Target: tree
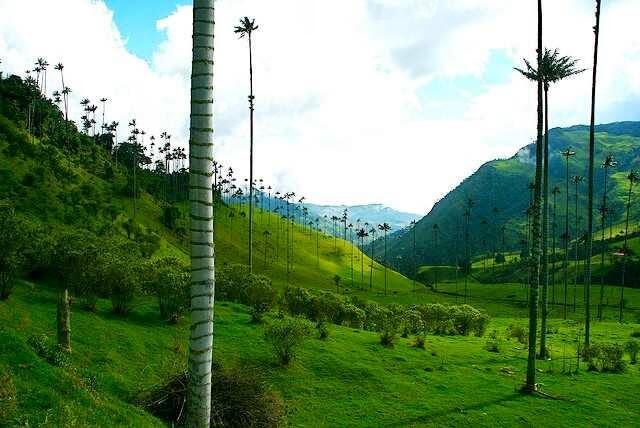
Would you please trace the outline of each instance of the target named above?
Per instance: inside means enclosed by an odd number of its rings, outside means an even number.
[[[360,228],[357,232],[357,237],[360,238],[360,242],[361,254],[360,256],[361,260],[361,283],[363,283],[364,267],[364,239],[368,236],[369,236],[367,232],[364,228]]]
[[[249,244],[249,258],[248,262],[250,270],[252,270],[253,240],[253,145],[254,125],[253,127],[254,109],[253,80],[252,55],[252,33],[259,28],[255,24],[255,20],[245,17],[240,20],[240,25],[235,27],[234,31],[241,38],[247,36],[248,40],[249,54],[249,67],[250,89],[250,94],[248,98],[249,102],[250,118],[250,152],[249,156],[250,160],[249,177]]]
[[[617,166],[617,162],[612,155],[608,155],[602,163],[601,165],[603,169],[604,179],[604,184],[601,211],[601,260],[600,264],[601,274],[601,279],[598,312],[598,320],[602,321],[603,314],[604,292],[605,273],[604,268],[606,248],[605,237],[607,206],[607,197],[608,185],[607,187],[608,170]]]
[[[540,281],[541,237],[541,197],[543,157],[543,80],[538,74],[537,83],[537,129],[536,150],[535,183],[533,207],[532,244],[532,256],[530,260],[530,276],[529,333],[528,356],[526,383],[522,391],[532,393],[536,391],[536,355],[537,333],[538,291]],[[538,0],[538,36],[537,57],[538,71],[542,66],[543,53],[542,40],[542,0]]]
[[[587,232],[585,270],[585,278],[584,282],[585,294],[585,334],[584,343],[586,349],[590,344],[590,317],[591,319],[590,306],[591,270],[591,260],[593,249],[593,205],[594,183],[595,132],[595,110],[596,88],[598,53],[600,18],[600,14],[601,0],[596,0],[596,9],[595,16],[596,20],[594,28],[594,54],[592,74],[591,111],[589,137],[589,150],[588,183]]]
[[[193,37],[191,85],[191,105],[189,150],[190,156],[190,181],[189,185],[191,216],[191,327],[188,366],[187,422],[190,427],[209,427],[211,410],[211,387],[213,356],[213,340],[214,276],[212,164],[213,158],[213,119],[214,25],[214,0],[194,0],[193,13]]]
[[[553,267],[551,270],[552,280],[551,278],[552,294],[552,301],[555,305],[556,301],[556,294],[555,292],[556,288],[555,271],[556,252],[557,248],[556,244],[557,230],[557,195],[561,193],[560,188],[555,185],[551,193],[552,193],[553,200],[552,211],[552,233],[551,231],[552,239],[552,253]]]
[[[382,224],[378,224],[378,229],[384,233],[384,277],[385,297],[387,294],[387,232],[392,229],[391,228],[389,224],[385,222]]]
[[[334,275],[333,280],[336,286],[336,293],[339,293],[339,287],[341,279],[341,278],[338,274]]]
[[[375,236],[377,232],[376,228],[372,227],[369,231],[369,233],[371,236],[371,247],[370,268],[370,272],[369,279],[370,291],[372,288],[373,266],[375,255],[375,244],[376,240]]]
[[[544,95],[544,150],[543,171],[542,244],[542,306],[541,329],[541,345],[539,357],[544,359],[547,355],[546,344],[546,327],[548,311],[548,284],[549,280],[548,269],[548,218],[549,170],[549,133],[548,96],[550,85],[585,70],[576,68],[577,60],[567,56],[560,57],[558,50],[545,49],[541,64],[535,69],[525,60],[527,70],[517,69],[522,75],[531,80],[542,80]]]
[[[563,237],[564,239],[564,258],[563,262],[564,282],[564,294],[563,317],[566,321],[567,315],[567,306],[568,284],[568,268],[569,246],[570,235],[569,232],[569,161],[571,157],[575,156],[576,152],[570,147],[560,153],[565,158],[566,166],[565,171],[566,175],[565,186],[565,225]]]
[[[633,184],[639,182],[640,176],[637,172],[631,171],[627,177],[629,184],[627,198],[626,211],[625,230],[623,248],[623,258],[621,274],[620,300],[619,303],[619,321],[621,324],[623,320],[624,298],[624,294],[626,266],[628,247],[627,248],[628,239],[629,217],[631,205],[631,200]]]
[[[411,220],[410,224],[412,231],[412,258],[413,268],[412,277],[413,275],[412,282],[413,290],[415,293],[416,285],[417,268],[416,247],[416,220]]]

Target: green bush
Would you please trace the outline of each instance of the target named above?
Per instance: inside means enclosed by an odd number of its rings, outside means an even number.
[[[145,270],[148,279],[144,286],[149,292],[156,295],[158,299],[159,308],[161,317],[170,323],[175,324],[189,307],[190,287],[190,274],[186,265],[179,259],[172,257],[167,257],[155,261],[149,264]]]
[[[286,317],[283,319],[275,319],[266,326],[265,333],[265,339],[272,345],[274,353],[281,365],[288,365],[295,356],[297,349],[311,333],[311,328],[308,322],[301,318],[296,318]]]
[[[263,315],[274,307],[277,301],[278,294],[271,284],[271,280],[267,277],[260,275],[256,275],[250,274],[248,278],[249,285],[247,292],[247,299],[246,303],[251,307],[252,319],[255,323],[261,321]]]
[[[499,353],[500,351],[499,344],[497,340],[488,340],[485,345],[485,349],[490,352]]]
[[[528,335],[527,330],[522,326],[513,324],[509,326],[508,330],[508,334],[510,338],[516,338],[520,344],[527,344],[528,342]]]
[[[313,296],[310,291],[304,288],[296,287],[287,287],[284,291],[282,298],[283,305],[290,314],[295,315],[302,315],[310,319],[313,319]]]
[[[53,365],[60,367],[67,366],[70,362],[69,354],[61,349],[57,344],[53,344],[47,335],[43,334],[38,335],[32,335],[27,339],[27,343],[34,351],[37,355]]]
[[[321,321],[316,324],[316,329],[318,333],[318,338],[321,340],[326,340],[329,336],[329,330],[328,326],[326,322]]]
[[[384,328],[380,333],[380,344],[388,348],[393,348],[397,339],[397,336],[396,331],[390,328]]]
[[[455,328],[460,335],[468,335],[472,333],[480,338],[484,333],[489,320],[489,317],[485,314],[474,308],[468,305],[463,305],[461,306],[452,306],[450,309]]]
[[[631,340],[625,343],[625,351],[629,354],[630,358],[631,364],[636,364],[637,362],[638,354],[640,351],[640,342],[635,340]]]
[[[412,309],[408,309],[402,313],[402,331],[404,338],[411,334],[414,335],[420,332],[424,331],[424,323],[420,312],[416,310]]]
[[[415,337],[413,344],[413,346],[414,348],[425,349],[426,338],[425,337],[423,334],[420,334]]]
[[[366,315],[363,310],[349,303],[344,303],[341,309],[341,323],[349,327],[354,328],[362,328],[364,324]]]
[[[603,344],[592,344],[583,350],[583,356],[587,361],[590,370],[596,370],[602,372],[611,372],[616,373],[623,372],[627,368],[623,359],[624,353],[624,346],[617,344],[601,343]]]
[[[0,424],[4,421],[9,421],[15,413],[17,409],[17,391],[10,370],[3,365],[0,365]]]

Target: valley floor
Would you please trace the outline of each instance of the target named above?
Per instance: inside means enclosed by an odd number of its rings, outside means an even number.
[[[333,325],[328,340],[309,339],[290,368],[279,368],[263,335],[263,326],[251,323],[247,307],[219,301],[216,306],[215,356],[226,366],[256,367],[265,373],[267,381],[285,400],[290,425],[295,426],[621,426],[631,426],[640,419],[640,365],[628,365],[625,374],[589,373],[582,362],[576,372],[576,343],[581,340],[581,324],[572,320],[551,319],[549,336],[552,360],[538,363],[539,381],[544,391],[557,399],[525,396],[516,391],[523,382],[527,347],[508,335],[509,325],[516,324],[525,327],[526,320],[514,318],[493,318],[484,338],[427,336],[426,351],[412,347],[412,338],[400,339],[393,349],[381,347],[377,334]],[[72,317],[73,352],[71,364],[65,368],[54,367],[37,356],[26,342],[33,334],[53,335],[55,319],[55,291],[46,285],[22,282],[10,300],[0,303],[0,363],[10,367],[17,388],[19,410],[8,426],[162,426],[161,422],[135,405],[139,392],[179,369],[186,360],[187,321],[169,327],[158,318],[155,302],[143,300],[126,320],[110,315],[107,302],[102,301],[96,314],[74,309]],[[593,341],[625,343],[640,325],[604,322],[593,325]],[[496,341],[500,352],[488,352],[487,341]]]

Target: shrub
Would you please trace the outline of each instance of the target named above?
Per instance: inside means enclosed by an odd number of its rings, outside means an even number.
[[[345,303],[342,308],[342,324],[343,324],[352,328],[362,328],[364,324],[365,320],[365,312],[361,309],[349,303]]]
[[[640,352],[640,342],[638,341],[633,340],[626,342],[625,347],[626,352],[630,355],[631,364],[636,364],[637,362],[638,353]]]
[[[590,370],[598,370],[602,372],[621,372],[625,370],[625,362],[623,361],[624,349],[622,345],[618,344],[592,344],[583,350],[583,357],[587,360]]]
[[[246,303],[247,299],[247,279],[251,272],[247,265],[237,264],[229,264],[218,272],[216,272],[216,293],[220,300],[234,301],[235,302]]]
[[[487,315],[468,305],[463,305],[461,306],[454,306],[450,308],[452,320],[453,319],[455,327],[459,335],[468,335],[472,333],[479,337],[483,335],[486,329],[489,319]]]
[[[212,398],[211,425],[226,427],[262,427],[267,428],[283,426],[285,421],[285,409],[282,400],[273,392],[268,389],[261,373],[240,368],[226,370],[217,365],[213,368],[212,383]],[[171,426],[180,426],[184,424],[187,386],[187,372],[182,372],[171,377],[165,382],[147,391],[141,393],[140,402],[145,409]]]
[[[113,313],[120,315],[126,316],[133,308],[135,297],[141,289],[138,260],[119,254],[108,253],[103,255],[100,268],[101,281],[104,285],[104,289],[108,290],[111,299]]]
[[[490,352],[498,353],[500,352],[499,345],[497,340],[490,340],[486,342],[485,349]]]
[[[376,303],[370,303],[364,308],[365,314],[365,327],[367,330],[380,332],[384,327],[387,323],[387,320],[390,316],[390,311],[386,308]]]
[[[149,291],[156,295],[158,299],[160,314],[162,318],[173,324],[177,323],[189,306],[190,288],[190,275],[187,266],[177,258],[169,257],[155,261],[147,267],[149,281],[145,284]]]
[[[420,334],[421,335],[416,336],[414,341],[413,343],[413,347],[421,349],[425,349],[425,347],[426,339],[424,335]]]
[[[329,334],[329,330],[326,322],[321,321],[317,323],[316,327],[318,334],[318,338],[321,340],[325,340],[328,338]]]
[[[424,330],[424,322],[423,324],[421,313],[416,310],[410,309],[401,314],[402,320],[402,328],[403,336],[406,337],[410,334],[417,334]]]
[[[60,367],[68,365],[70,361],[69,354],[62,349],[58,344],[54,345],[51,341],[48,336],[44,334],[32,335],[27,339],[27,343],[34,351],[37,355],[53,365]]]
[[[525,328],[519,325],[518,325],[513,324],[509,326],[508,331],[509,337],[516,338],[520,344],[527,344],[528,342],[527,332]]]
[[[250,274],[248,278],[249,284],[247,294],[247,304],[251,307],[252,319],[255,323],[261,321],[263,315],[274,307],[277,301],[277,291],[272,287],[270,279],[264,276]]]
[[[287,287],[284,291],[282,298],[283,300],[283,306],[293,315],[303,315],[309,318],[312,318],[313,304],[313,296],[307,289],[296,287]]]
[[[305,320],[301,318],[296,318],[286,317],[283,319],[275,319],[268,325],[265,331],[265,339],[271,343],[274,352],[281,365],[288,365],[295,356],[298,348],[310,334],[311,330],[309,323]]]
[[[343,310],[345,303],[342,297],[333,293],[325,292],[313,297],[312,295],[311,300],[312,309],[310,315],[313,320],[320,321],[328,321],[337,324],[342,324],[345,315]],[[306,296],[301,296],[302,298],[306,298]]]
[[[10,370],[4,366],[0,366],[0,421],[7,421],[15,414],[17,407],[17,392]]]
[[[397,339],[396,331],[390,328],[384,328],[380,333],[380,344],[388,348],[393,348]]]

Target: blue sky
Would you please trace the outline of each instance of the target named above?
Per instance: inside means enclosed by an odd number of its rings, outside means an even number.
[[[127,41],[127,48],[133,53],[146,60],[150,60],[154,50],[161,41],[165,38],[164,34],[156,30],[156,22],[160,19],[164,18],[170,15],[179,6],[193,3],[189,1],[167,0],[153,0],[153,2],[134,0],[105,0],[106,5],[114,12],[114,19],[117,26],[123,36]]]

